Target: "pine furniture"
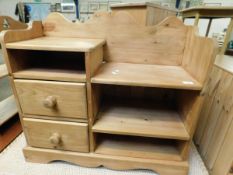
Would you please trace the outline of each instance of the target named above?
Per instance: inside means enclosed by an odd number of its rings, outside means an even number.
[[[176,16],[178,11],[178,10],[171,8],[162,6],[156,3],[150,2],[142,3],[119,3],[113,4],[112,3],[111,8],[113,15],[114,13],[123,12],[127,12],[131,17],[135,19],[135,20],[138,24],[143,25],[151,26],[159,24],[162,21],[167,17],[172,16]]]
[[[215,56],[215,43],[210,39],[197,36],[195,27],[185,26],[180,20],[175,17],[168,18],[156,26],[147,27],[138,25],[132,17],[125,12],[114,13],[103,13],[95,14],[92,19],[84,23],[71,23],[58,13],[51,13],[44,22],[33,22],[31,29],[16,31],[7,31],[1,35],[1,39],[8,69],[10,73],[12,85],[16,97],[25,134],[28,144],[23,150],[26,161],[45,163],[56,160],[62,160],[88,167],[104,166],[108,168],[119,170],[128,169],[150,169],[162,175],[188,175],[188,158],[190,143],[194,133],[200,108],[203,102],[201,92],[206,78]]]
[[[22,132],[22,130],[17,114],[18,113],[16,105],[14,96],[12,94],[8,79],[8,73],[7,68],[3,61],[3,58],[2,51],[0,48],[0,151],[4,149],[18,134]],[[17,29],[26,29],[27,25],[23,23],[17,21],[7,16],[0,16],[0,32],[4,30],[8,30],[8,29],[12,30]],[[1,44],[0,47],[1,49]]]
[[[205,89],[206,92],[204,98],[205,98],[203,106],[200,115],[201,120],[198,125],[197,130],[195,134],[194,140],[198,147],[200,153],[211,175],[227,175],[232,165],[233,159],[233,106],[233,97],[232,93],[233,85],[233,57],[224,55],[218,55],[213,68],[208,79]]]

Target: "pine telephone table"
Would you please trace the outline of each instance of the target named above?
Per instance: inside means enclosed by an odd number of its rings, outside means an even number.
[[[188,175],[188,156],[190,145],[196,125],[200,108],[203,102],[202,89],[207,75],[215,57],[216,46],[212,39],[196,36],[196,27],[186,26],[177,17],[169,17],[158,25],[148,27],[138,25],[132,17],[123,11],[115,14],[107,13],[95,14],[92,19],[84,23],[71,23],[58,13],[51,13],[44,22],[33,22],[31,29],[4,32],[1,36],[1,41],[8,69],[10,73],[12,86],[17,99],[21,120],[28,145],[23,150],[26,161],[46,163],[55,160],[62,160],[88,167],[104,166],[108,168],[119,170],[128,169],[150,169],[162,175]]]

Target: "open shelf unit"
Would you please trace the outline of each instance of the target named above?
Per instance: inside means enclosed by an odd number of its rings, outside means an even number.
[[[118,156],[122,156],[139,158],[150,159],[161,159],[175,161],[181,161],[182,159],[181,155],[180,154],[177,142],[173,140],[154,139],[142,137],[130,136],[115,135],[103,134],[98,134],[97,137],[97,146],[95,152],[95,153],[100,154]]]
[[[152,103],[154,102],[138,101],[128,101],[123,100],[115,102],[107,101],[102,104],[95,123],[92,129],[94,132],[101,133],[106,133],[126,135],[130,135],[150,137],[168,138],[174,139],[174,138],[182,140],[189,140],[189,135],[185,128],[185,127],[181,118],[176,110],[166,106],[158,105]]]
[[[124,85],[135,86],[157,87],[166,88],[187,89],[196,90],[200,90],[203,85],[193,78],[185,69],[180,66],[156,65],[143,64],[121,63],[111,62],[109,63],[103,64],[92,79],[91,83],[108,84]]]
[[[125,13],[115,14],[96,14],[88,23],[70,23],[59,14],[55,13],[50,15],[44,22],[33,22],[32,27],[28,29],[19,31],[7,31],[2,37],[4,53],[15,93],[20,106],[22,121],[25,125],[30,117],[38,118],[30,123],[33,130],[37,127],[42,128],[44,133],[37,136],[25,126],[27,140],[34,140],[39,146],[32,144],[28,141],[28,145],[24,150],[24,154],[28,161],[46,163],[55,160],[62,160],[76,163],[83,166],[94,167],[104,166],[109,168],[121,170],[130,169],[150,169],[162,175],[188,175],[188,157],[190,145],[198,119],[198,115],[204,98],[200,94],[214,56],[214,42],[210,39],[197,36],[195,28],[185,26],[180,20],[173,17],[167,19],[158,25],[150,28],[136,24],[134,19]],[[82,152],[77,149],[69,152],[68,146],[85,148],[86,152]],[[55,150],[64,145],[64,150]],[[75,126],[73,133],[70,125]],[[77,139],[72,139],[74,134]]]
[[[11,61],[14,66],[12,69],[12,74],[14,78],[28,79],[47,80],[65,81],[78,82],[85,82],[86,80],[85,56],[84,52],[72,52],[60,51],[54,52],[56,51],[22,50],[14,47],[18,49],[9,49],[8,51],[12,58]],[[18,59],[17,55],[20,55],[20,59]],[[66,63],[68,60],[68,64]]]
[[[66,37],[41,37],[37,38],[28,40],[15,42],[11,43],[7,43],[6,46],[7,49],[13,49],[32,50],[36,50],[43,51],[41,50],[48,51],[56,51],[83,52],[87,52],[91,51],[97,47],[102,46],[105,42],[105,40],[101,39],[86,39]]]
[[[93,95],[98,102],[95,101],[98,105],[92,128],[94,135],[97,140],[96,143],[95,152],[101,154],[117,155],[118,154],[124,156],[138,156],[142,158],[162,159],[180,161],[184,161],[185,157],[184,153],[191,137],[190,128],[185,121],[189,121],[192,116],[188,111],[194,103],[200,92],[199,90],[188,90],[172,88],[165,88],[134,86],[114,84],[113,81],[111,85],[107,83],[92,83],[92,89]],[[92,80],[98,80],[95,76]]]

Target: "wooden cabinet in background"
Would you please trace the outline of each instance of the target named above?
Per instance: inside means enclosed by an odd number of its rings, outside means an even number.
[[[132,17],[133,17],[138,24],[143,25],[151,26],[156,25],[162,21],[166,18],[170,16],[176,16],[178,11],[175,9],[170,8],[159,5],[155,3],[149,2],[145,3],[123,3],[115,4],[111,5],[111,9],[113,14],[117,13],[118,12],[127,12]]]
[[[206,165],[212,175],[227,175],[232,165],[233,159],[233,91],[233,57],[228,56],[218,56],[216,59],[215,64],[211,73],[208,81],[204,91],[205,96],[205,100],[200,114],[200,118],[197,130],[195,136],[195,141]]]

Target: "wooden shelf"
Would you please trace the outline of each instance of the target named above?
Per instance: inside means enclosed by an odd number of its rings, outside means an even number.
[[[11,96],[9,97],[4,100],[0,102],[0,126],[2,125],[12,117],[16,114],[17,114],[18,110],[17,109],[15,100],[14,96]]]
[[[58,69],[42,68],[32,68],[28,69],[24,69],[24,70],[13,73],[14,78],[30,79],[45,80],[52,80],[63,81],[82,82],[86,82],[86,76],[85,71],[67,70]]]
[[[7,68],[5,64],[1,64],[3,65],[0,65],[0,78],[2,78],[8,75],[8,73]]]
[[[157,139],[138,137],[134,137],[111,135],[105,135],[101,134],[98,138],[98,134],[97,136],[97,140],[99,138],[95,152],[94,153],[107,155],[122,156],[139,158],[152,159],[161,159],[175,161],[181,161],[182,159],[179,152],[177,145],[174,141],[168,140]]]
[[[36,50],[55,51],[65,51],[84,52],[88,52],[95,48],[105,44],[105,40],[101,39],[86,39],[76,38],[58,37],[39,37],[41,38],[36,38],[34,39],[16,42],[6,44],[6,48],[11,49],[17,49]]]
[[[202,85],[186,72],[182,67],[178,66],[153,65],[138,64],[124,63],[115,63],[107,63],[103,64],[101,68],[97,71],[96,75],[92,78],[91,83],[107,84],[126,85],[134,86],[157,87],[167,88],[184,89],[197,90],[201,90]]]
[[[103,103],[102,107],[98,113],[97,120],[92,128],[93,131],[99,133],[104,133],[126,135],[151,137],[172,139],[189,140],[190,137],[186,130],[184,125],[178,113],[173,109],[168,108],[170,107],[159,106],[149,102],[125,101],[113,102],[115,103],[107,102]]]

